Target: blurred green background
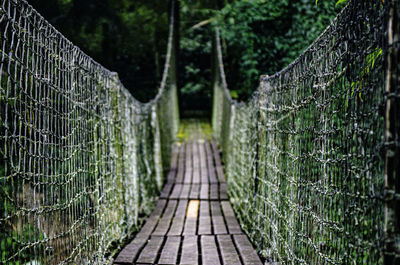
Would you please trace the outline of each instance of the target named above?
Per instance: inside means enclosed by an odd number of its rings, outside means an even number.
[[[219,25],[221,33],[227,81],[233,97],[244,101],[258,86],[258,79],[261,74],[271,75],[291,62],[319,35],[343,6],[343,4],[336,5],[334,0],[320,1],[316,4],[315,0],[281,0],[277,1],[259,0],[180,0],[180,48],[178,69],[181,115],[209,115],[211,110],[211,62],[213,26]],[[168,0],[29,0],[30,4],[36,9],[62,33],[85,52],[110,70],[118,72],[120,78],[129,91],[139,100],[145,102],[155,96],[161,78],[165,56],[168,33]]]

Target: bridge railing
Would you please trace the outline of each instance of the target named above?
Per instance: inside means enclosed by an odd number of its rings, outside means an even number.
[[[164,181],[163,171],[168,168],[172,142],[177,132],[178,118],[175,67],[174,1],[171,1],[170,30],[164,72],[158,94],[152,101],[145,103],[138,102],[120,82],[117,75],[100,65],[65,38],[24,0],[0,0],[0,217],[0,259],[2,264],[104,264],[112,258],[107,254],[140,225],[142,216],[148,213],[154,200]]]
[[[399,103],[400,97],[398,67],[399,18],[398,1],[351,1],[334,20],[328,28],[290,65],[272,76],[262,76],[257,90],[247,102],[241,103],[231,99],[225,78],[219,32],[216,28],[214,76],[213,130],[222,150],[227,177],[230,199],[243,227],[263,257],[270,261],[282,264],[383,264],[396,264],[400,261],[399,237],[400,190],[399,167],[400,156]]]

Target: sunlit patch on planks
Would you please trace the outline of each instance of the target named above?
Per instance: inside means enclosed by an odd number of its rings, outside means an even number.
[[[197,218],[198,216],[199,204],[199,200],[190,200],[188,206],[187,211],[186,218]]]
[[[135,237],[119,254],[113,264],[221,264],[263,264],[246,236],[242,231],[227,197],[227,188],[218,149],[215,142],[202,136],[200,130],[192,130],[191,135],[186,141],[176,146],[172,154],[171,167],[165,186],[161,193],[160,198],[154,210],[140,231]]]

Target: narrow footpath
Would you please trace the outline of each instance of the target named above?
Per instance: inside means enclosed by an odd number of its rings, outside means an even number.
[[[242,230],[236,218],[227,196],[227,186],[216,142],[203,135],[200,124],[190,124],[190,137],[182,142],[175,146],[172,158],[171,167],[167,181],[154,210],[142,228],[132,241],[121,251],[115,260],[113,264],[216,264],[225,264],[229,265],[242,264],[263,264],[247,237]]]

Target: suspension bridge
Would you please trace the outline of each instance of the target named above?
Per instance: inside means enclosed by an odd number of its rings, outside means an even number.
[[[54,28],[24,0],[0,0],[0,210],[0,259],[2,264],[383,264],[400,264],[400,121],[400,76],[399,72],[400,4],[398,0],[350,1],[320,36],[290,65],[272,76],[261,76],[259,86],[247,102],[238,102],[231,98],[225,75],[219,30],[215,27],[213,39],[213,99],[212,122],[179,120],[176,67],[177,42],[175,24],[178,8],[173,0],[170,4],[169,34],[164,70],[157,96],[146,104],[136,100],[120,82],[117,74],[106,69],[84,53]],[[188,137],[177,139],[178,129]]]

